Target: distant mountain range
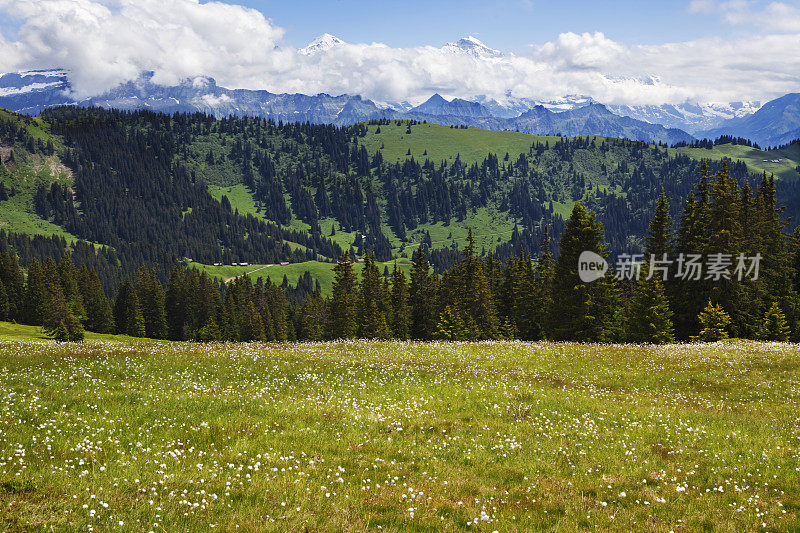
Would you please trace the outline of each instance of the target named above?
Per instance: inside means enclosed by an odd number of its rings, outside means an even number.
[[[164,112],[205,112],[219,118],[227,116],[259,116],[277,121],[327,123],[342,126],[377,118],[411,119],[453,126],[467,125],[492,130],[516,130],[532,134],[597,135],[655,142],[673,143],[698,138],[731,135],[750,138],[762,144],[782,144],[800,137],[800,94],[790,94],[761,106],[759,102],[740,102],[728,104],[696,104],[635,106],[603,105],[586,96],[569,95],[557,100],[544,101],[508,96],[500,100],[480,95],[470,100],[458,98],[448,100],[437,93],[416,107],[408,103],[377,103],[357,95],[331,95],[277,94],[262,90],[230,89],[218,86],[213,78],[199,77],[188,79],[175,86],[164,86],[152,83],[152,73],[143,73],[137,80],[123,84],[103,94],[82,99],[71,97],[69,74],[63,70],[40,70],[0,75],[0,107],[34,116],[47,108],[62,105],[93,106],[131,110],[142,109]],[[489,60],[499,53],[472,37],[445,45],[443,49]],[[305,54],[315,54],[343,44],[339,38],[325,34],[299,51]]]
[[[129,110],[146,109],[168,113],[201,111],[219,117],[231,116],[255,116],[293,122],[331,123],[342,126],[377,118],[411,119],[453,126],[467,125],[492,130],[518,130],[526,133],[577,135],[591,134],[656,142],[691,141],[692,137],[687,132],[614,114],[605,107],[587,100],[573,99],[570,104],[556,103],[549,109],[540,104],[519,101],[507,106],[486,99],[484,103],[459,99],[448,100],[437,94],[416,107],[379,106],[373,101],[350,95],[330,95],[276,94],[266,91],[223,88],[209,77],[197,77],[169,87],[152,83],[150,74],[144,74],[135,81],[126,83],[104,94],[84,99],[70,97],[68,73],[60,70],[5,74],[0,77],[0,107],[19,112],[34,115],[50,107],[61,105],[96,106]],[[315,48],[337,45],[331,38],[309,45],[308,53],[314,53]]]
[[[790,93],[767,103],[753,114],[724,121],[719,127],[702,132],[701,135],[711,138],[717,137],[724,134],[748,138],[764,146],[777,146],[787,144],[800,138],[800,93]]]
[[[459,99],[448,101],[436,93],[429,100],[399,115],[404,118],[409,118],[447,125],[468,125],[490,130],[514,130],[526,133],[545,135],[562,134],[568,136],[576,136],[590,134],[672,144],[677,142],[694,140],[693,136],[682,130],[666,128],[659,124],[654,124],[614,114],[605,105],[593,103],[563,111],[554,111],[539,104],[510,119],[498,116],[486,105]]]

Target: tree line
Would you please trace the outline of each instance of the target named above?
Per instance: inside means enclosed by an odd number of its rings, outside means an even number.
[[[539,254],[534,258],[524,251],[503,261],[491,252],[482,257],[476,248],[471,229],[459,261],[441,274],[434,273],[422,246],[413,254],[410,275],[396,266],[381,273],[372,254],[367,254],[361,274],[357,275],[347,250],[334,267],[333,293],[325,297],[306,275],[303,290],[258,279],[254,284],[244,276],[223,285],[195,269],[176,265],[164,286],[152,269],[142,266],[131,276],[124,276],[112,300],[107,297],[97,273],[86,266],[77,269],[68,253],[58,261],[32,259],[25,276],[11,247],[0,253],[0,318],[40,326],[56,339],[79,340],[85,330],[173,340],[278,341],[366,338],[370,339],[467,340],[506,339],[653,343],[696,339],[715,340],[729,336],[775,340],[800,340],[800,230],[788,234],[782,208],[776,204],[774,179],[765,176],[754,191],[746,181],[741,188],[724,164],[714,175],[702,164],[700,177],[674,225],[667,196],[661,193],[647,231],[644,261],[633,265],[644,274],[639,279],[622,276],[613,266],[595,282],[580,281],[579,256],[588,251],[610,260],[602,224],[595,213],[576,201],[556,248],[545,226]],[[646,276],[650,261],[680,254],[761,256],[758,278],[728,276],[681,278],[673,262],[654,276]]]

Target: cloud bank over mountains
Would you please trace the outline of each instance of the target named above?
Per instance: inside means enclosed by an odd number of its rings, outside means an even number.
[[[687,16],[701,12],[719,13],[731,26],[733,35],[727,39],[712,38],[658,45],[634,45],[613,40],[601,33],[563,33],[551,42],[532,44],[525,54],[502,53],[471,37],[439,47],[393,48],[381,43],[348,43],[326,34],[301,50],[284,44],[284,29],[255,9],[216,2],[200,3],[196,0],[0,0],[0,16],[15,20],[20,26],[14,37],[0,35],[0,72],[58,67],[68,69],[75,97],[94,95],[136,78],[144,71],[154,71],[153,82],[171,85],[195,76],[210,76],[226,87],[302,93],[359,94],[379,102],[421,102],[435,92],[450,97],[472,98],[481,95],[501,101],[511,98],[557,99],[567,94],[581,94],[609,104],[634,105],[693,102],[727,102],[743,100],[766,100],[800,89],[800,9],[776,1],[755,12],[750,2],[699,0],[689,3]],[[736,31],[743,23],[762,27],[762,36],[736,35]]]

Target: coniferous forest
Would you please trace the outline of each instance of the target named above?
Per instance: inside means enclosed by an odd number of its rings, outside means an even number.
[[[41,115],[58,142],[38,140],[23,126],[5,119],[0,135],[20,153],[58,156],[73,173],[74,183],[39,185],[32,201],[38,216],[65,229],[80,240],[0,232],[0,319],[36,325],[58,339],[79,340],[84,330],[172,340],[274,341],[353,338],[443,340],[503,339],[647,342],[735,337],[800,341],[800,234],[788,232],[790,216],[797,208],[794,184],[752,174],[742,162],[692,160],[643,143],[599,138],[560,138],[553,144],[537,142],[515,159],[488,154],[482,162],[384,161],[380,150],[371,155],[358,141],[368,127],[386,125],[383,120],[345,128],[244,118],[214,119],[205,115],[133,113],[95,109],[56,108]],[[407,243],[406,234],[420,225],[462,219],[486,206],[500,209],[516,221],[512,237],[492,250],[478,249],[471,228],[465,246],[433,250],[428,239],[411,247],[412,271],[381,269],[375,263],[396,257],[386,231]],[[261,262],[325,260],[334,272],[333,292],[324,295],[308,272],[294,285],[241,277],[224,284],[184,264],[187,256],[199,263],[242,261]],[[211,196],[205,178],[216,175],[241,181],[256,199],[261,217],[238,213],[224,195],[220,202]],[[679,256],[727,258],[729,268],[687,279]],[[593,283],[579,281],[579,256],[586,250],[606,258],[612,267]],[[345,249],[321,231],[320,221],[327,218],[364,237]],[[756,277],[736,277],[735,258],[760,254]],[[642,276],[626,276],[618,259],[626,253],[639,254],[634,267]],[[575,201],[567,220],[553,210],[553,202]],[[591,155],[599,171],[588,178],[580,170]],[[651,262],[673,258],[653,276]],[[308,226],[308,231],[288,228],[294,217]],[[352,266],[358,254],[365,262],[359,276]],[[742,138],[718,140],[743,145]],[[409,135],[418,123],[407,123]]]
[[[608,256],[603,226],[595,213],[577,202],[562,232],[556,257],[547,226],[536,258],[524,251],[503,261],[491,252],[481,258],[470,235],[457,263],[440,274],[434,272],[422,246],[414,254],[410,277],[398,268],[382,273],[369,252],[359,277],[346,250],[336,262],[332,295],[324,297],[308,276],[295,286],[239,278],[227,284],[218,283],[197,270],[175,265],[164,286],[153,269],[143,266],[121,280],[112,299],[108,297],[96,269],[107,268],[112,254],[91,254],[79,247],[56,262],[51,256],[42,261],[28,250],[35,247],[25,238],[0,234],[0,318],[40,326],[57,339],[80,340],[84,330],[177,340],[271,341],[358,338],[378,339],[461,340],[514,339],[619,342],[664,342],[695,339],[716,340],[730,336],[770,340],[799,339],[798,294],[800,287],[800,231],[787,235],[781,207],[776,204],[774,180],[764,176],[755,190],[737,184],[725,165],[714,175],[703,164],[700,178],[681,210],[675,231],[667,198],[662,192],[648,228],[644,258],[661,258],[680,253],[731,256],[761,254],[757,279],[739,278],[727,268],[725,274],[700,273],[697,279],[677,279],[674,265],[649,277],[647,259],[637,267],[643,271],[639,279],[627,279],[612,268],[593,284],[579,281],[579,255],[586,250]],[[99,257],[93,266],[76,267],[71,254]],[[19,249],[28,262],[27,277],[18,263]]]

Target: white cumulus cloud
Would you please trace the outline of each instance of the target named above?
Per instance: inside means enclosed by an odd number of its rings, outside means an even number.
[[[225,87],[263,89],[278,92],[357,94],[379,101],[421,101],[435,92],[451,97],[487,96],[501,99],[508,95],[544,99],[557,98],[567,94],[583,94],[611,104],[681,103],[685,101],[718,102],[769,98],[800,89],[800,12],[790,4],[775,2],[759,6],[747,1],[692,0],[687,9],[694,14],[717,13],[735,27],[746,24],[766,30],[757,36],[703,39],[649,46],[618,42],[601,33],[563,33],[550,42],[532,44],[525,54],[482,52],[474,40],[469,52],[460,53],[453,47],[420,46],[408,48],[393,48],[381,43],[338,43],[306,54],[283,42],[284,29],[258,11],[241,6],[194,0],[0,0],[0,15],[19,20],[19,30],[13,41],[0,37],[0,71],[34,68],[62,67],[69,70],[74,89],[79,96],[92,95],[138,77],[142,71],[153,71],[155,83],[171,84],[195,76],[212,76]]]

